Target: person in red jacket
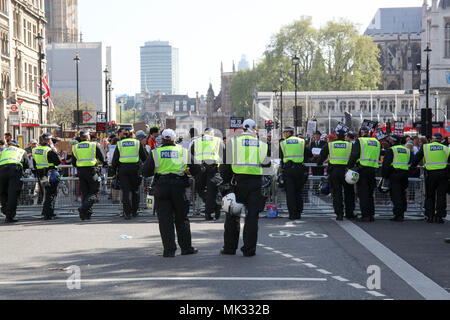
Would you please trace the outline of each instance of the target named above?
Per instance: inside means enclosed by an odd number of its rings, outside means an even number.
[[[150,130],[150,134],[148,140],[148,144],[152,150],[156,149],[158,146],[157,140],[156,140],[159,135],[159,128],[155,127],[152,127]]]

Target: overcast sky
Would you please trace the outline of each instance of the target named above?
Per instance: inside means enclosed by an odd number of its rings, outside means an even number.
[[[224,71],[231,71],[233,59],[237,66],[242,54],[246,55],[250,64],[260,59],[273,34],[277,33],[282,26],[289,24],[303,15],[313,16],[313,23],[318,27],[333,19],[346,18],[358,24],[362,34],[374,16],[378,8],[389,7],[422,7],[423,0],[257,0],[127,0],[79,0],[79,28],[83,33],[83,42],[103,42],[112,48],[114,90],[116,94],[134,94],[140,92],[140,48],[146,41],[157,40],[168,41],[175,47],[179,48],[180,64],[180,93],[187,93],[193,97],[197,91],[201,94],[206,94],[210,81],[216,94],[220,91],[220,65],[223,60]]]

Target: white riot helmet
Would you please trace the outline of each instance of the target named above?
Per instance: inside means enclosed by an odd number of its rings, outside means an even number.
[[[233,193],[228,193],[222,200],[222,209],[227,213],[234,216],[240,216],[242,211],[244,207],[244,205],[240,203],[237,203],[236,199],[236,195]]]
[[[345,176],[345,180],[348,184],[352,185],[356,184],[359,180],[359,173],[351,170],[348,170]]]
[[[252,132],[256,130],[256,126],[257,126],[255,121],[251,119],[246,119],[243,124],[243,128],[244,130]]]

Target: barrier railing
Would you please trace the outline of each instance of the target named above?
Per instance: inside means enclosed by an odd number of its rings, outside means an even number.
[[[75,170],[70,166],[60,166],[67,170],[69,176],[62,177],[58,190],[55,208],[58,212],[69,212],[76,213],[81,203],[81,193],[78,179],[75,175]],[[334,213],[331,195],[323,195],[318,190],[319,182],[327,176],[314,176],[310,175],[306,183],[302,195],[304,202],[304,213],[325,214]],[[120,190],[115,190],[112,185],[113,179],[106,176],[106,172],[103,173],[98,200],[94,207],[94,211],[100,211],[104,213],[116,213],[122,210]],[[23,178],[24,185],[19,200],[18,211],[42,211],[42,195],[39,191],[37,178]],[[410,178],[407,198],[408,202],[408,214],[418,215],[423,213],[425,194],[423,175],[419,178]],[[267,189],[268,197],[267,204],[272,204],[276,206],[280,213],[288,213],[284,189],[278,187],[274,176],[272,185]],[[187,194],[191,202],[190,214],[196,216],[202,216],[204,205],[195,191],[195,180],[191,178],[190,188],[187,189]],[[392,213],[392,205],[389,193],[382,193],[376,190],[375,195],[376,213]],[[140,188],[140,209],[148,214],[154,214],[153,210],[147,210],[147,190],[151,183],[151,179],[144,179]],[[358,197],[356,197],[355,212],[359,212],[359,206]],[[306,167],[315,167],[315,164],[307,164]]]

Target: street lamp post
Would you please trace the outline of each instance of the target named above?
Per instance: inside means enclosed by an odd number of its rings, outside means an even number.
[[[79,52],[76,52],[76,55],[74,59],[73,59],[76,63],[76,87],[77,105],[77,109],[76,126],[78,132],[79,130],[79,108],[79,63],[80,59],[79,56]]]
[[[282,73],[282,69],[283,65],[284,64],[280,63],[280,79],[279,77],[280,83],[280,121],[280,125],[281,137],[283,137],[283,129],[284,131],[283,124],[283,87],[284,79]]]
[[[109,81],[108,76],[109,72],[107,64],[104,71],[105,75],[105,106],[106,118],[106,122],[109,122],[108,114],[109,116],[108,109],[108,89]]]
[[[436,89],[434,96],[435,96],[435,121],[438,122],[438,99],[439,93]]]
[[[298,116],[297,111],[298,113],[297,102],[297,92],[298,90],[297,83],[298,65],[299,67],[300,60],[295,53],[294,57],[292,59],[292,64],[294,65],[295,71],[294,79],[295,89],[295,99],[294,114],[295,120],[294,118],[295,135],[297,135],[298,120]]]
[[[43,86],[42,81],[43,77],[42,72],[42,60],[44,56],[42,52],[42,49],[44,38],[41,34],[37,34],[36,38],[38,42],[39,52],[39,69],[40,89],[40,103],[39,107],[40,119],[40,123],[42,126],[43,122]]]
[[[429,55],[432,50],[430,48],[430,44],[428,41],[427,46],[428,47],[424,50],[427,54],[426,67],[426,82],[427,80],[426,87],[426,112],[427,110],[426,117],[426,132],[428,135],[429,131],[429,127],[431,124],[432,119],[429,119],[429,108],[430,86],[430,59]]]

